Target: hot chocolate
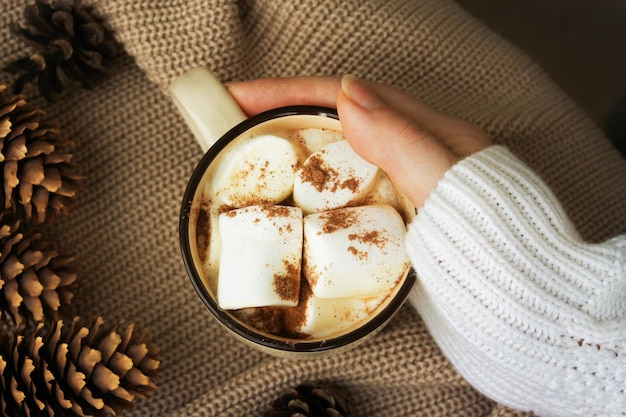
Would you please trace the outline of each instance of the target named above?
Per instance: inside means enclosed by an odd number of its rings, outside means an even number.
[[[293,341],[309,341],[333,338],[360,327],[378,314],[395,295],[410,269],[404,245],[405,224],[414,216],[414,209],[405,197],[397,192],[385,174],[353,152],[343,137],[338,119],[313,115],[294,115],[269,120],[241,133],[218,152],[200,179],[189,213],[189,234],[193,259],[208,292],[222,310],[254,331]]]

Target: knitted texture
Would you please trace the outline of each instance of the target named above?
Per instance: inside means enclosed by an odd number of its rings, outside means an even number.
[[[231,338],[209,315],[192,288],[181,261],[177,234],[178,216],[184,188],[202,153],[164,89],[174,77],[197,65],[205,65],[225,81],[300,74],[352,74],[393,84],[412,93],[437,108],[477,123],[539,172],[560,200],[584,239],[598,242],[626,231],[626,165],[599,131],[532,61],[448,0],[301,0],[297,1],[253,0],[90,0],[99,14],[105,18],[128,54],[115,59],[111,75],[91,90],[76,91],[54,104],[46,105],[47,118],[59,121],[62,131],[76,142],[75,161],[84,167],[85,183],[74,210],[52,227],[61,253],[75,253],[80,285],[72,302],[73,313],[85,316],[102,315],[108,323],[124,318],[149,328],[150,341],[162,349],[159,388],[151,399],[139,402],[129,416],[225,416],[260,415],[285,388],[309,380],[337,383],[349,392],[361,416],[503,416],[519,414],[487,399],[468,384],[442,354],[415,311],[407,305],[379,335],[359,348],[338,356],[307,361],[276,359],[251,349]],[[10,33],[9,23],[20,19],[27,0],[1,0],[0,26],[1,66],[25,54],[27,46]]]
[[[600,244],[584,244],[552,194],[533,173],[503,147],[492,147],[457,164],[438,185],[410,227],[407,244],[420,281],[410,298],[445,353],[473,385],[489,395],[517,408],[533,411],[540,415],[568,416],[609,415],[622,416],[626,406],[626,335],[624,331],[626,316],[626,235]],[[563,387],[567,387],[567,402],[563,403]]]

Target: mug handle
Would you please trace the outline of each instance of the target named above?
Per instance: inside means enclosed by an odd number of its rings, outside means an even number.
[[[203,152],[207,151],[215,142],[229,130],[247,118],[222,83],[207,69],[203,67],[197,67],[190,70],[173,80],[169,87],[169,91],[176,106],[197,140]]]

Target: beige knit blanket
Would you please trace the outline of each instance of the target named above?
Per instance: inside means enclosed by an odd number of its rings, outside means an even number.
[[[93,2],[112,27],[127,52],[115,61],[113,74],[94,89],[75,92],[54,105],[46,105],[47,117],[60,121],[64,134],[78,142],[74,158],[85,167],[86,187],[79,195],[77,207],[53,228],[60,251],[77,254],[80,287],[74,299],[72,312],[88,318],[99,313],[109,322],[124,318],[149,328],[149,340],[162,349],[159,388],[150,399],[138,401],[130,416],[258,416],[283,389],[306,380],[329,381],[346,388],[361,416],[511,416],[517,413],[493,403],[471,388],[440,353],[415,312],[407,305],[376,339],[348,353],[324,359],[302,361],[277,359],[249,349],[226,334],[211,318],[191,286],[180,258],[177,230],[180,203],[184,187],[202,153],[164,90],[174,77],[199,64],[212,69],[223,81],[302,74],[353,74],[404,88],[435,107],[478,124],[539,172],[552,187],[586,240],[599,241],[626,231],[626,163],[581,110],[557,88],[534,62],[448,0],[104,0]],[[1,0],[0,31],[2,65],[24,54],[27,46],[8,31],[9,22],[20,19],[26,0]]]

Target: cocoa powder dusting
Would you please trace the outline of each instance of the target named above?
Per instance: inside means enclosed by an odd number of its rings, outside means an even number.
[[[300,337],[306,338],[311,337],[298,331],[306,323],[306,310],[308,305],[308,301],[312,295],[312,291],[305,279],[303,279],[300,286],[299,302],[297,307],[285,308],[284,318],[284,326],[287,333],[296,334]]]
[[[347,251],[357,258],[362,261],[366,260],[370,257],[369,256],[368,252],[363,251],[359,251],[357,248],[353,246],[348,246]]]
[[[355,178],[349,178],[341,183],[339,186],[342,189],[349,189],[353,192],[355,192],[360,184],[360,181]]]
[[[265,204],[261,208],[266,214],[268,218],[283,217],[287,217],[291,214],[290,208],[285,206]]]
[[[332,233],[338,230],[344,229],[354,225],[358,218],[352,210],[344,210],[341,209],[324,212],[319,218],[325,221],[322,227],[322,233]]]
[[[304,278],[300,286],[298,307],[279,307],[271,306],[246,309],[246,314],[241,314],[235,311],[234,313],[249,325],[255,328],[278,336],[292,339],[305,340],[312,336],[299,331],[305,322],[306,318],[306,308],[312,292]]]
[[[285,274],[274,274],[273,284],[275,293],[283,300],[298,301],[298,296],[300,281],[300,267],[290,263],[284,260],[283,263],[286,270]]]
[[[217,207],[217,212],[221,214],[222,213],[230,212],[232,213],[229,213],[229,216],[236,216],[236,213],[231,211],[236,210],[236,208],[230,205],[226,204],[222,204]]]
[[[337,177],[337,171],[329,167],[325,166],[323,159],[317,155],[312,155],[302,167],[302,181],[307,182],[312,184],[318,192],[322,191],[330,181]]]
[[[371,244],[381,248],[385,245],[386,239],[381,235],[379,231],[375,230],[374,231],[370,231],[360,234],[352,234],[348,235],[349,240],[354,241],[358,241],[364,243]]]

